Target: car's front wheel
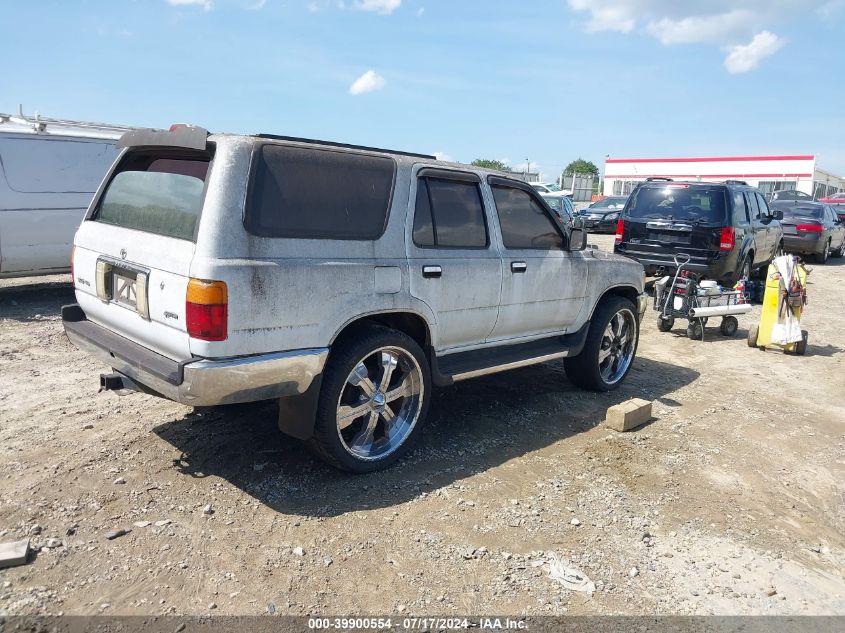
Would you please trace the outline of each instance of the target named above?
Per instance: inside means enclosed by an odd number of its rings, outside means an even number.
[[[567,375],[572,382],[583,388],[599,391],[608,391],[618,388],[630,370],[637,349],[639,334],[639,325],[634,304],[629,300],[622,297],[609,297],[598,306],[592,318],[584,348],[578,356],[565,359],[565,367]]]
[[[411,448],[426,418],[431,391],[430,372],[426,357],[416,342],[404,333],[379,326],[371,326],[357,331],[333,348],[323,378],[311,446],[318,456],[337,468],[358,473],[369,472],[385,468],[397,460]]]

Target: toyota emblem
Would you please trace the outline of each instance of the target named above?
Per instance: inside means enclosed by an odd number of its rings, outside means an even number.
[[[127,252],[125,248],[122,248],[120,251],[120,255],[122,259],[126,259],[127,253]]]

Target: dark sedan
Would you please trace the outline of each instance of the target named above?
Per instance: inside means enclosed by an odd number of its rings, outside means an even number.
[[[581,212],[580,215],[584,222],[584,226],[591,232],[602,233],[615,233],[617,222],[628,198],[627,196],[610,196],[592,204]]]
[[[832,206],[815,202],[784,201],[772,203],[772,207],[783,212],[781,223],[784,233],[783,242],[785,251],[805,256],[813,256],[817,262],[824,263],[830,255],[841,257],[845,256],[845,220],[840,219]]]

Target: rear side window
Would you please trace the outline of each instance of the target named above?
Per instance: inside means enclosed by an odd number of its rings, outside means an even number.
[[[733,198],[733,218],[735,224],[748,224],[749,220],[747,206],[746,208],[745,198],[742,192],[735,192]]]
[[[712,224],[723,224],[726,218],[726,202],[725,189],[721,187],[706,187],[677,184],[668,184],[664,186],[641,186],[632,194],[626,213],[630,218],[674,220]]]
[[[390,203],[396,163],[391,158],[327,150],[267,144],[261,147],[257,157],[245,219],[245,227],[254,235],[277,238],[304,238],[346,240],[373,240],[383,233]]]
[[[760,219],[761,214],[756,197],[753,192],[747,192],[746,194],[748,205],[749,210],[749,214],[752,219]]]
[[[449,180],[437,178],[420,178],[418,182],[413,235],[415,244],[422,247],[465,248],[487,248],[488,238],[482,201],[478,183],[460,180]]]
[[[125,157],[103,193],[92,219],[99,222],[186,240],[194,240],[198,220],[203,202],[205,182],[209,167],[210,157],[204,155],[172,157],[142,153],[133,153]]]
[[[492,189],[501,228],[504,246],[509,249],[563,249],[563,239],[541,204],[527,192],[521,189],[502,186],[493,186]]]

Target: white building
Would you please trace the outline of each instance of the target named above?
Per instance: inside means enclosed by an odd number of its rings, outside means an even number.
[[[744,156],[681,158],[606,159],[604,177],[604,195],[628,195],[636,185],[650,177],[666,177],[678,180],[708,181],[741,180],[760,189],[764,195],[780,190],[798,190],[818,198],[824,197],[839,191],[845,191],[845,178],[836,176],[819,168],[814,155],[793,155],[789,156]]]

